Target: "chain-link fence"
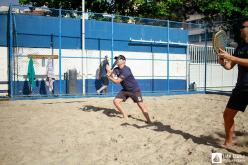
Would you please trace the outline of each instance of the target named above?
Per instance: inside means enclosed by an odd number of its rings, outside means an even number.
[[[198,92],[203,92],[207,90],[216,90],[223,91],[230,90],[235,85],[237,70],[235,69],[231,72],[224,71],[218,63],[217,57],[214,53],[211,44],[211,37],[216,28],[210,28],[202,24],[197,24],[164,20],[138,18],[98,13],[84,13],[77,11],[63,10],[43,8],[34,8],[19,6],[11,6],[11,12],[1,14],[1,19],[5,20],[6,27],[6,47],[9,49],[8,58],[10,64],[8,67],[8,93],[12,96],[47,96],[51,97],[74,96],[94,96],[98,95],[97,91],[102,85],[99,74],[101,63],[107,56],[111,66],[114,62],[114,57],[122,53],[126,58],[126,65],[130,67],[144,95],[170,94]],[[112,96],[120,90],[121,86],[110,82],[107,90],[99,94],[102,96]],[[227,50],[233,54],[234,48],[230,47]],[[82,16],[84,16],[85,21],[82,21]]]

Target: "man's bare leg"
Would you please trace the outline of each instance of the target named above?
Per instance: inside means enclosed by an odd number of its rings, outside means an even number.
[[[101,92],[102,91],[106,89],[107,87],[108,86],[104,85],[99,89],[98,88],[97,93],[100,94]]]
[[[116,106],[117,110],[118,111],[122,114],[124,119],[128,119],[128,116],[124,110],[121,106],[121,102],[124,100],[116,98],[113,100],[114,105]]]
[[[224,121],[225,131],[226,135],[224,145],[227,147],[233,144],[233,139],[234,127],[235,123],[234,122],[234,118],[238,111],[237,110],[229,109],[231,108],[226,108],[223,115]]]
[[[142,112],[145,118],[147,123],[151,123],[151,121],[148,113],[145,108],[145,106],[143,102],[138,102],[137,104]]]

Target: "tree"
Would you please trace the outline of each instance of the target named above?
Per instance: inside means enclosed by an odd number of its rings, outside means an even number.
[[[111,9],[110,4],[107,0],[87,0],[85,4],[85,8],[87,12],[88,11],[98,13],[111,13]]]
[[[212,18],[210,17],[217,16],[221,16],[225,19],[232,19],[237,18],[241,16],[248,16],[248,1],[246,0],[205,0],[199,1],[195,0],[195,3],[198,3],[198,7],[199,7],[198,11],[199,11],[207,17]]]
[[[97,13],[105,13],[122,15],[127,16],[141,17],[161,19],[167,19],[179,21],[183,21],[187,19],[190,14],[198,13],[204,15],[207,21],[208,20],[214,19],[212,18],[221,16],[225,20],[229,20],[245,16],[248,16],[248,0],[85,0],[85,5],[86,11],[89,11]],[[48,8],[57,8],[61,7],[64,9],[76,9],[81,10],[81,0],[20,0],[19,2],[22,4],[32,4],[35,6],[43,6],[44,2],[48,2]]]
[[[48,7],[51,8],[59,8],[61,7],[63,9],[74,10],[72,9],[76,10],[76,9],[80,10],[81,8],[81,2],[83,1],[79,0],[19,0],[19,3],[24,5],[29,4],[34,5],[32,6],[38,7],[43,6],[45,3],[46,2],[48,3]]]

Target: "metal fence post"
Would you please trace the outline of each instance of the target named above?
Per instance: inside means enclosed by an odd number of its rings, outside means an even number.
[[[111,14],[111,67],[113,65],[114,53],[113,54],[114,48],[114,16],[115,15]],[[113,84],[111,87],[111,95],[113,95]]]
[[[170,76],[169,75],[169,62],[170,64],[169,59],[169,49],[170,51],[169,46],[170,48],[169,43],[170,41],[169,40],[170,36],[169,38],[169,31],[170,23],[168,19],[167,21],[167,92],[169,93],[170,84],[169,83]]]
[[[61,36],[62,34],[62,20],[61,16],[62,18],[61,13],[61,7],[59,10],[59,95],[61,95],[62,84],[61,75],[61,54],[62,40]]]
[[[82,25],[81,29],[82,31],[81,42],[82,52],[81,50],[82,56],[82,95],[86,96],[86,92],[87,86],[86,87],[87,76],[87,55],[85,51],[85,30],[86,32],[85,25],[85,0],[82,0],[82,22],[81,27]],[[85,73],[85,77],[84,75]]]
[[[13,98],[13,36],[12,32],[13,33],[12,16],[12,6],[10,3],[9,9],[8,26],[9,26],[8,29],[8,54],[9,58],[8,65],[8,89],[9,87],[8,92],[9,97]]]
[[[204,52],[205,56],[204,55],[205,59],[204,57],[205,62],[204,60],[205,66],[205,71],[204,75],[205,73],[204,78],[204,93],[206,93],[207,79],[207,30],[208,26],[206,24],[205,26],[205,46],[204,50],[205,54]]]
[[[153,46],[151,43],[151,47],[152,61],[152,93],[154,93],[155,92],[154,87],[154,80],[155,82],[154,77],[155,79],[154,72],[154,55],[153,50]]]
[[[186,51],[186,91],[188,92],[189,91],[190,77],[190,54],[189,47],[190,49],[189,42],[187,42]]]

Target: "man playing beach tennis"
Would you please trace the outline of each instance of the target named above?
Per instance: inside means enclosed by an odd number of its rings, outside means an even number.
[[[229,70],[233,68],[237,63],[238,67],[238,76],[236,85],[232,92],[223,115],[224,119],[224,123],[226,135],[224,145],[227,147],[233,144],[233,140],[232,138],[234,130],[234,118],[238,111],[240,111],[244,112],[247,106],[248,102],[248,20],[245,20],[240,28],[240,32],[242,40],[243,40],[239,45],[235,51],[233,56],[232,56],[225,51],[221,49],[220,48],[219,58],[219,62],[225,69]]]
[[[120,84],[123,88],[116,96],[113,101],[114,104],[119,112],[122,113],[123,117],[126,119],[128,118],[127,114],[121,106],[121,102],[126,101],[130,96],[134,102],[137,103],[138,106],[142,112],[145,118],[147,123],[151,123],[149,116],[142,99],[141,92],[140,88],[132,73],[130,68],[124,64],[126,64],[126,58],[122,55],[120,55],[116,57],[115,58],[117,62],[117,66],[113,71],[113,73],[109,68],[107,75],[108,79],[112,81],[112,82],[116,84]]]

